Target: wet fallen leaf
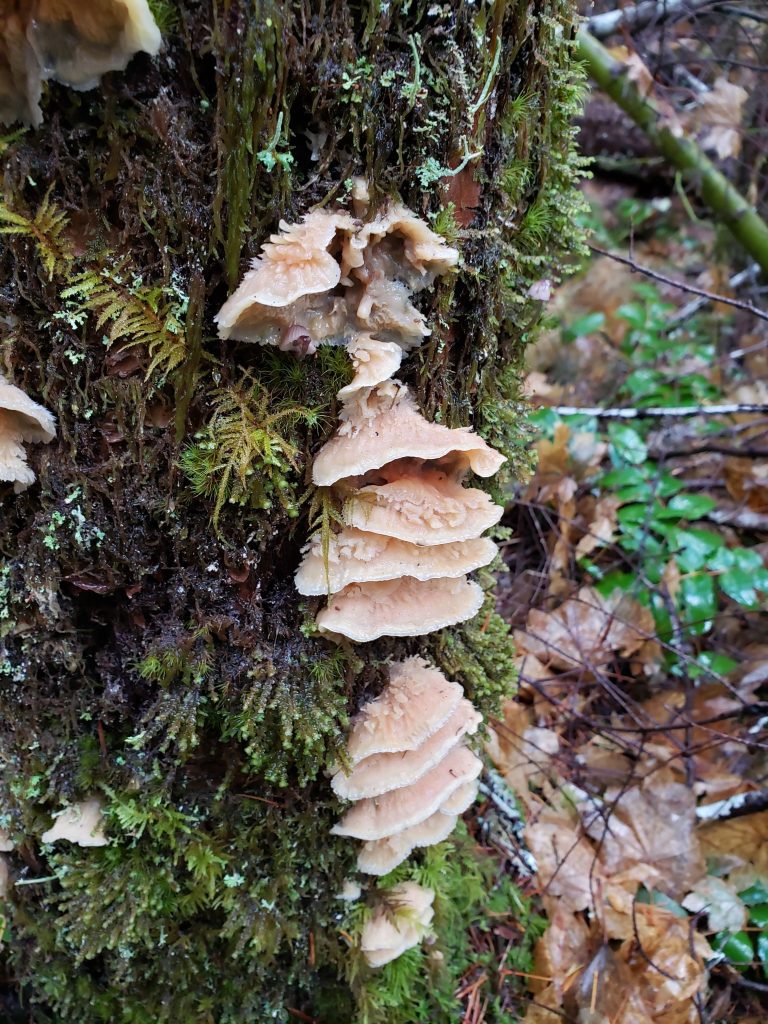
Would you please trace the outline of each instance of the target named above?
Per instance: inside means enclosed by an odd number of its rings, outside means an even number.
[[[720,160],[738,156],[741,149],[741,133],[742,109],[748,97],[748,91],[720,76],[715,81],[712,89],[697,96],[696,106],[686,120],[688,130],[702,132],[701,145],[705,151],[714,151]]]
[[[581,668],[586,671],[593,670],[612,661],[618,652],[623,658],[635,654],[655,632],[652,613],[627,596],[616,592],[609,598],[605,598],[592,588],[584,587],[552,613],[533,608],[529,613],[525,631],[517,630],[515,635],[519,650],[534,654],[543,662],[562,669]]]
[[[541,890],[548,896],[560,898],[563,906],[573,911],[585,910],[593,905],[593,893],[601,888],[604,880],[602,868],[598,862],[592,844],[586,839],[577,823],[571,823],[565,815],[546,810],[538,821],[530,823],[525,830],[526,843],[536,859]]]
[[[682,906],[693,913],[706,912],[709,928],[713,931],[739,931],[747,922],[747,911],[733,884],[716,877],[708,875],[698,881],[691,891],[682,901]]]

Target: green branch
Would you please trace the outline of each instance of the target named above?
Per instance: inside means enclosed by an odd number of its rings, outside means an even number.
[[[680,126],[667,118],[653,98],[645,97],[629,79],[627,67],[613,58],[606,48],[583,28],[577,35],[577,54],[596,84],[620,106],[644,132],[666,159],[687,177],[702,199],[718,220],[726,226],[764,271],[768,274],[768,226],[758,214],[692,140],[681,133]]]

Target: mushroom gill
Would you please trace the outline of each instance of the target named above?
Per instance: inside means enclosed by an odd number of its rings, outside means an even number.
[[[35,475],[28,463],[24,443],[49,443],[55,437],[56,431],[55,419],[51,413],[28,397],[24,391],[8,382],[0,375],[0,480],[14,483],[15,494],[25,490],[35,479]]]

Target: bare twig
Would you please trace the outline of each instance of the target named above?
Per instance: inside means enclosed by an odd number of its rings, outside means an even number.
[[[696,811],[696,815],[699,820],[709,822],[720,821],[762,811],[768,808],[768,790],[761,790],[738,794],[723,800],[699,806]]]
[[[732,306],[747,312],[763,320],[768,321],[768,313],[748,302],[721,295],[668,276],[638,263],[631,257],[615,253],[595,245],[588,245],[592,251],[630,267],[633,271],[660,282],[698,296],[709,302],[717,302]]]
[[[567,406],[552,406],[552,410],[560,415],[585,415],[598,418],[626,420],[635,419],[670,417],[719,416],[750,413],[768,413],[768,403],[732,403],[726,404],[700,406],[631,408],[611,408]]]
[[[597,39],[604,39],[621,29],[641,29],[648,25],[676,16],[686,17],[703,8],[716,8],[722,5],[716,0],[644,0],[640,3],[597,15],[588,20],[588,29]]]
[[[700,296],[680,308],[666,323],[669,328],[674,328],[696,313],[710,302],[715,300],[706,296]],[[748,267],[731,276],[728,282],[729,287],[734,288],[755,277],[760,271],[758,264],[753,263]],[[723,301],[721,296],[717,301]]]

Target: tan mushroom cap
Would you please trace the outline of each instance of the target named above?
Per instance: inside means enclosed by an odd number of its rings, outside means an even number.
[[[357,860],[358,870],[364,873],[380,876],[390,872],[407,858],[415,848],[434,845],[446,839],[455,827],[458,817],[446,815],[438,811],[424,821],[393,836],[382,839],[364,843]]]
[[[473,618],[484,603],[483,589],[463,576],[455,579],[441,578],[423,581],[409,577],[379,582],[351,584],[330,599],[327,607],[320,612],[316,620],[318,628],[322,631],[343,636],[358,643],[369,642],[383,636],[419,636]]]
[[[361,800],[347,811],[341,821],[330,830],[332,834],[367,840],[374,840],[393,835],[421,822],[435,813],[461,784],[479,776],[483,762],[464,746],[459,746],[452,749],[442,761],[414,784],[384,794],[378,797]]]
[[[463,784],[440,805],[440,813],[450,816],[462,814],[473,804],[478,792],[478,782],[474,780]]]
[[[62,0],[33,0],[27,36],[37,56],[43,78],[50,78],[79,90],[93,89],[105,73],[124,69],[135,53],[143,51],[156,56],[161,46],[161,35],[146,0]]]
[[[9,852],[13,850],[15,845],[7,830],[0,828],[0,852]]]
[[[462,700],[463,690],[459,684],[449,680],[438,670],[419,657],[412,657],[389,667],[389,682],[379,697],[366,703],[354,718],[347,743],[347,752],[352,765],[375,754],[416,749],[442,727]]]
[[[375,414],[358,425],[352,424],[348,433],[337,433],[319,452],[313,465],[313,482],[319,486],[330,486],[345,478],[360,476],[394,461],[409,457],[425,460],[439,459],[456,452],[463,454],[474,472],[483,477],[493,476],[506,460],[468,427],[453,429],[425,420],[405,388],[401,388],[397,400],[389,398],[381,402]]]
[[[458,262],[458,250],[448,245],[443,237],[431,230],[426,222],[402,204],[392,204],[388,210],[363,226],[358,233],[361,240],[368,244],[377,239],[393,234],[400,236],[403,240],[405,256],[421,274],[443,275]]]
[[[41,838],[43,843],[52,843],[62,839],[75,843],[82,847],[98,847],[108,845],[108,840],[104,834],[100,800],[93,798],[70,806],[57,815],[51,828],[44,833]]]
[[[424,546],[459,544],[477,537],[499,521],[504,511],[502,506],[494,504],[489,495],[479,489],[465,488],[439,469],[425,468],[419,472],[382,484],[362,487],[344,502],[343,516],[346,523],[357,530],[394,538]]]
[[[243,321],[243,331],[254,322],[254,307],[288,307],[302,297],[330,291],[339,283],[341,271],[338,262],[328,250],[338,231],[354,229],[354,221],[348,213],[318,210],[306,215],[302,222],[293,225],[280,221],[280,233],[272,235],[234,293],[228,298],[215,318],[221,339],[240,338],[240,326]],[[261,318],[256,308],[256,322]],[[252,340],[247,336],[241,340]]]
[[[403,351],[401,347],[392,342],[382,342],[368,334],[360,334],[347,344],[347,348],[356,371],[353,380],[338,392],[338,397],[343,400],[363,388],[371,388],[392,377],[399,369],[402,359]]]
[[[418,945],[429,931],[433,917],[434,891],[412,882],[403,882],[382,893],[387,901],[378,906],[364,926],[361,936],[361,949],[370,967],[378,967],[395,959],[409,948]]]
[[[349,304],[354,310],[358,322],[369,330],[395,342],[405,351],[418,347],[431,332],[424,316],[411,302],[411,291],[405,283],[382,276],[374,276],[365,284],[349,289]]]
[[[458,745],[466,734],[475,734],[482,718],[469,701],[464,698],[441,728],[414,750],[375,754],[357,763],[348,776],[342,771],[335,773],[330,786],[338,796],[352,801],[377,796],[415,783],[443,759],[451,749]]]
[[[453,578],[461,576],[491,562],[497,553],[496,545],[488,538],[479,538],[457,543],[427,547],[350,528],[346,528],[330,538],[327,559],[324,554],[322,536],[315,534],[306,548],[306,554],[296,574],[295,581],[298,592],[305,595],[321,595],[338,592],[349,584],[390,580],[408,576],[422,581],[437,578]]]
[[[32,400],[20,389],[0,377],[0,480],[14,482],[16,493],[22,491],[35,480],[35,474],[28,465],[24,442],[35,443],[49,443],[56,435],[55,418],[50,412]]]

